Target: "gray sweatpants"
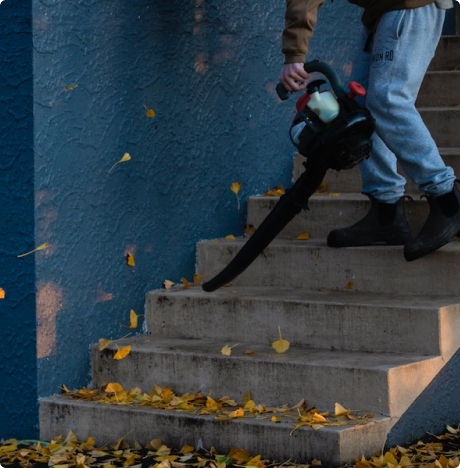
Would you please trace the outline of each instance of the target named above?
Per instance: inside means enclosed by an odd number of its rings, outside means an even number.
[[[404,193],[405,180],[397,171],[397,160],[410,179],[418,185],[420,190],[434,196],[442,195],[452,190],[455,177],[452,168],[445,166],[434,141],[415,107],[415,101],[422,81],[440,38],[446,10],[438,9],[434,3],[420,8],[393,11],[383,15],[373,32],[364,28],[361,48],[354,62],[352,77],[367,89],[366,104],[376,120],[376,131],[373,138],[374,147],[371,157],[360,165],[363,192],[387,203],[395,203]],[[369,46],[364,50],[366,42]]]

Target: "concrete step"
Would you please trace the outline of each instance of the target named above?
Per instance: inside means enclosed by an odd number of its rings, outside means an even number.
[[[383,353],[408,353],[426,355],[441,355],[445,358],[450,358],[460,346],[460,296],[447,297],[391,295],[342,291],[329,292],[287,288],[255,287],[234,286],[230,288],[222,288],[212,293],[205,293],[198,287],[179,289],[151,291],[146,296],[146,319],[152,335],[168,338],[205,339],[209,337],[209,320],[220,325],[213,328],[211,337],[221,343],[251,342],[257,329],[257,342],[270,343],[278,339],[278,325],[281,329],[283,336],[290,341],[291,345],[340,351],[344,350]]]
[[[155,409],[105,405],[82,401],[71,400],[65,397],[55,396],[42,400],[40,407],[40,440],[51,440],[61,433],[64,437],[70,427],[82,441],[93,436],[98,445],[112,445],[118,438],[123,438],[130,443],[137,441],[143,445],[158,437],[169,447],[180,448],[187,444],[195,447],[202,446],[208,450],[214,446],[219,454],[228,454],[231,448],[235,447],[247,450],[254,456],[261,454],[263,459],[268,458],[282,463],[288,460],[304,464],[315,458],[322,460],[323,466],[338,467],[363,455],[368,456],[372,455],[384,445],[386,436],[395,421],[386,417],[376,417],[367,424],[362,425],[351,422],[347,425],[335,427],[327,427],[317,430],[307,427],[301,427],[290,436],[293,426],[284,422],[274,423],[267,419],[240,418],[229,421],[218,421],[211,415],[196,416],[184,412],[164,411]]]
[[[418,109],[423,119],[438,147],[460,147],[460,132],[456,131],[456,129],[460,128],[460,108],[454,107],[422,107]]]
[[[371,205],[368,197],[358,193],[353,194],[349,193],[314,195],[309,200],[309,212],[302,211],[284,228],[278,237],[294,240],[303,232],[308,232],[311,238],[326,238],[330,230],[349,226],[363,218],[369,210]],[[250,197],[248,201],[248,210],[247,223],[256,227],[260,225],[278,201],[280,197],[265,197]],[[405,201],[405,211],[414,235],[419,232],[427,217],[429,210],[428,203],[425,198],[416,198]]]
[[[419,107],[442,106],[452,106],[454,107],[460,105],[460,66],[459,70],[449,71],[431,71],[426,74],[419,93],[416,104]]]
[[[329,170],[326,175],[325,180],[328,192],[333,193],[361,193],[361,178],[358,166],[350,170],[345,170],[339,171]],[[460,147],[440,147],[439,151],[447,166],[451,166],[456,174],[460,175]],[[306,159],[297,152],[294,156],[294,169],[293,174],[295,181],[305,169],[302,164]],[[411,194],[419,194],[418,187],[412,182],[409,179],[406,188],[406,193]],[[404,176],[404,172],[400,169],[400,173]]]
[[[444,362],[442,356],[336,351],[295,347],[291,346],[287,352],[282,354],[276,353],[269,343],[260,343],[256,328],[253,341],[241,343],[232,349],[231,357],[222,355],[221,351],[224,346],[237,344],[211,339],[184,339],[143,335],[117,342],[118,347],[131,345],[131,351],[128,357],[117,362],[112,359],[118,348],[113,344],[101,351],[95,346],[92,352],[93,374],[93,384],[96,388],[107,382],[118,382],[125,388],[153,389],[153,383],[162,387],[170,387],[178,394],[200,392],[221,397],[225,395],[236,401],[242,401],[244,394],[250,391],[254,401],[270,406],[293,405],[302,399],[319,409],[333,411],[336,401],[347,407],[370,413],[398,417],[404,412],[443,366]],[[213,336],[213,327],[208,327],[209,336]],[[245,354],[249,350],[254,354]]]
[[[438,45],[435,56],[430,64],[429,71],[445,70],[455,70],[460,69],[460,36],[456,35],[454,36],[443,36]]]
[[[352,289],[357,291],[392,294],[404,294],[408,296],[433,294],[437,296],[458,294],[458,279],[460,271],[460,242],[451,242],[435,252],[414,262],[407,262],[403,259],[403,246],[379,246],[336,248],[327,247],[325,238],[306,241],[275,239],[264,251],[249,267],[249,268],[232,282],[233,285],[302,288],[309,290],[335,290]],[[197,262],[197,271],[203,274],[205,280],[211,279],[227,265],[245,243],[247,239],[237,239],[233,241],[210,241],[198,243]]]

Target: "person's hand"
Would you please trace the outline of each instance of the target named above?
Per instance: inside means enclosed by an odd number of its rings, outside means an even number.
[[[287,91],[292,93],[306,88],[306,84],[310,76],[304,69],[304,63],[289,63],[284,65],[279,80],[283,85]]]

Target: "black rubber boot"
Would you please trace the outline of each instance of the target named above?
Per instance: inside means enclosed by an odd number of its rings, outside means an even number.
[[[404,206],[404,197],[400,198],[396,204],[390,204],[381,202],[370,196],[371,206],[370,210],[364,218],[352,226],[331,231],[327,239],[328,246],[335,247],[364,246],[373,244],[396,245],[405,245],[411,238],[411,231],[405,215]]]
[[[437,197],[426,196],[429,203],[430,211],[427,219],[419,234],[411,241],[404,246],[404,256],[407,261],[413,261],[435,251],[452,240],[452,238],[460,233],[460,195],[455,185],[452,191]]]

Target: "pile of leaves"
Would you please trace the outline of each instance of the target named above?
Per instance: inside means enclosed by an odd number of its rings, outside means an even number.
[[[285,405],[273,407],[255,403],[249,391],[244,395],[242,403],[238,403],[227,396],[216,398],[200,393],[186,393],[179,396],[169,388],[164,388],[154,385],[154,389],[147,393],[138,388],[124,389],[120,383],[112,382],[95,389],[82,388],[78,390],[71,391],[65,385],[61,388],[63,394],[73,399],[113,405],[125,405],[148,407],[166,411],[172,411],[183,412],[197,416],[204,415],[213,415],[215,420],[226,421],[238,418],[247,418],[268,419],[274,423],[284,422],[292,425],[291,434],[300,427],[310,427],[317,430],[327,426],[339,426],[351,424],[367,424],[374,416],[368,413],[362,414],[358,411],[347,409],[339,403],[335,403],[335,409],[333,414],[327,411],[321,413],[316,407],[307,407],[307,402],[303,399],[293,406]]]
[[[48,443],[39,441],[25,441],[9,440],[0,445],[0,463],[5,467],[28,467],[43,468],[47,467],[62,468],[160,468],[182,468],[189,467],[212,468],[242,467],[267,468],[281,465],[262,459],[261,455],[251,456],[248,451],[232,447],[228,454],[218,454],[214,448],[207,450],[186,445],[180,449],[174,450],[163,444],[161,440],[155,439],[143,446],[136,442],[130,446],[126,441],[120,439],[112,446],[96,447],[95,440],[91,437],[85,442],[79,441],[74,432],[70,431],[64,441],[60,436]],[[299,465],[288,462],[282,466],[305,468],[311,465]],[[319,461],[315,460],[311,463],[322,465]]]
[[[212,468],[236,468],[243,467],[266,468],[305,468],[321,466],[321,461],[314,459],[308,464],[300,465],[290,460],[283,463],[266,460],[260,455],[252,456],[248,451],[233,447],[227,454],[219,454],[213,447],[207,450],[186,445],[179,449],[173,449],[163,444],[161,440],[156,439],[143,446],[136,442],[131,446],[121,438],[112,446],[97,447],[95,440],[91,437],[85,442],[80,441],[73,432],[69,431],[66,438],[58,437],[49,442],[35,441],[19,441],[12,439],[0,442],[0,464],[5,467],[24,468],[43,468],[47,467],[62,468],[182,468],[189,467]],[[407,447],[397,446],[382,454],[378,453],[371,457],[359,459],[343,468],[457,468],[460,463],[460,430],[447,426],[446,432],[441,436],[431,435]]]

